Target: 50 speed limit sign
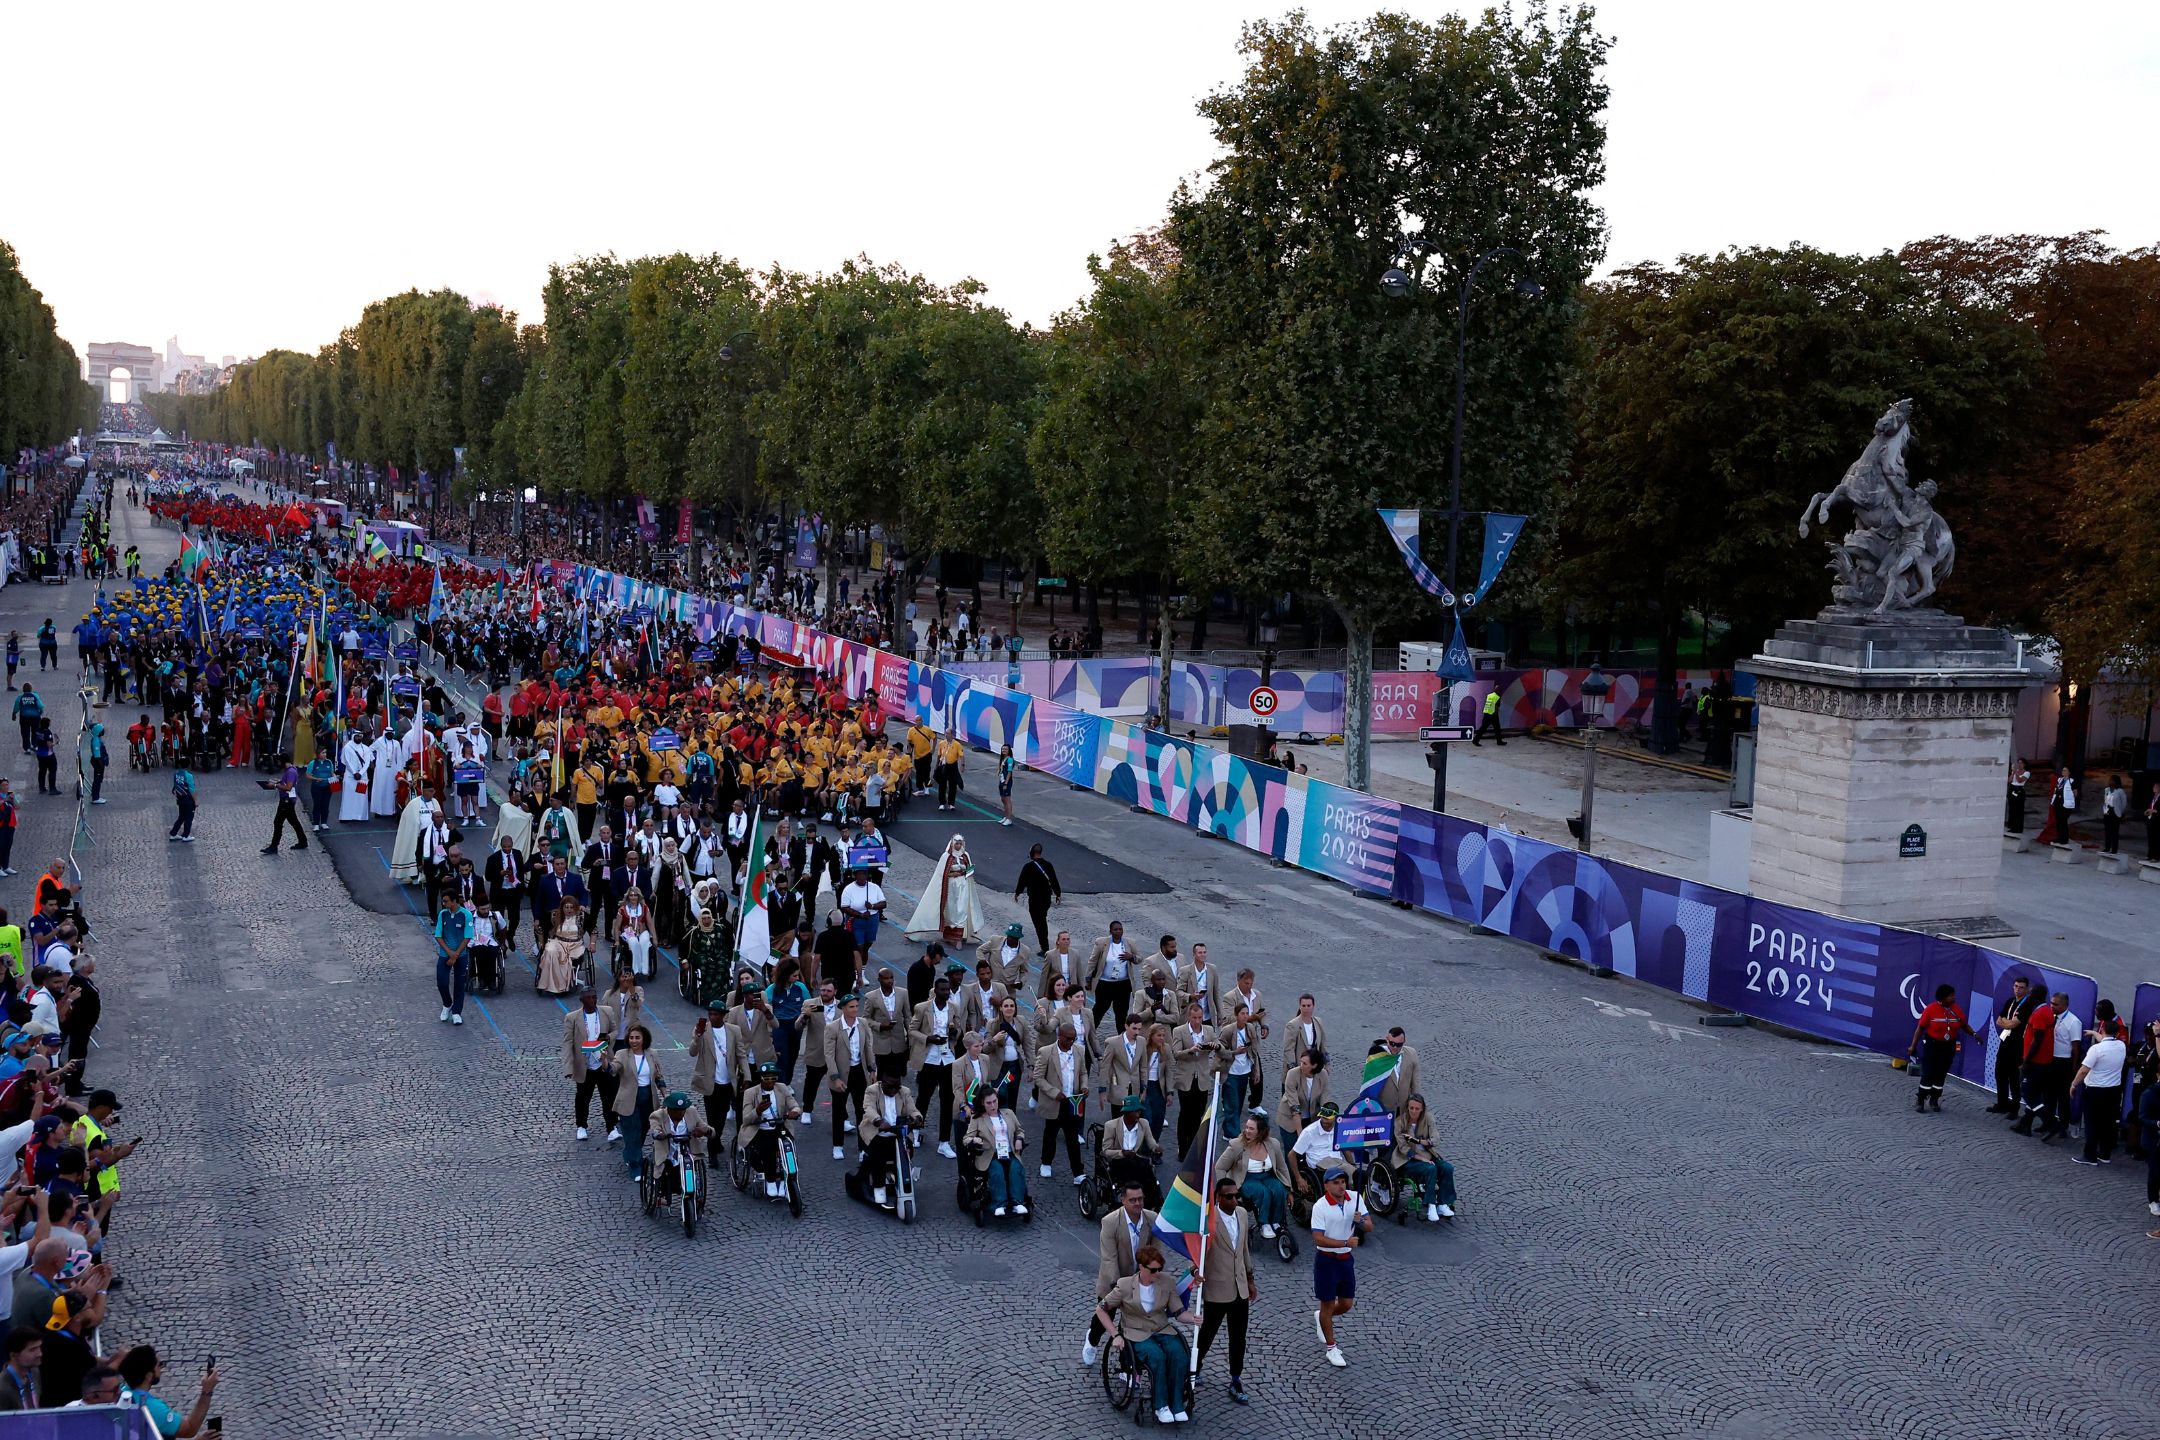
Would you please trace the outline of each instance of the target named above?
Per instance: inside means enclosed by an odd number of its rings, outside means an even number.
[[[1279,696],[1275,690],[1266,686],[1258,686],[1253,689],[1248,700],[1248,707],[1254,716],[1264,719],[1270,717],[1277,711],[1279,704]]]

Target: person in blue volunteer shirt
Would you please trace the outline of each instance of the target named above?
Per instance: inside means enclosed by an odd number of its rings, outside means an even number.
[[[450,900],[439,913],[434,933],[438,946],[436,976],[443,1007],[439,1019],[455,1025],[463,1025],[462,1011],[470,976],[469,947],[474,927],[472,901],[469,896],[459,896]]]
[[[30,753],[33,748],[37,726],[44,714],[43,700],[35,691],[34,687],[27,682],[22,686],[17,701],[12,705],[11,713],[20,723],[23,753]]]

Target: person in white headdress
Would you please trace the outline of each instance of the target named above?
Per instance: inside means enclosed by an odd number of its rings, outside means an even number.
[[[341,823],[362,822],[370,817],[370,791],[374,761],[372,746],[357,733],[348,733],[339,755],[341,789],[339,815]]]
[[[505,796],[497,811],[497,837],[509,837],[517,855],[524,857],[530,855],[534,821],[534,817],[517,802],[513,794]]]
[[[939,938],[949,945],[973,939],[985,929],[987,922],[976,885],[973,865],[962,837],[955,834],[940,857],[936,869],[906,927],[906,935],[917,938]]]
[[[371,814],[380,817],[387,817],[397,813],[396,797],[398,776],[408,758],[404,743],[386,728],[373,743],[371,757],[372,772],[369,783],[369,802]]]
[[[390,875],[394,883],[408,886],[420,883],[423,877],[420,863],[423,840],[430,838],[442,822],[442,806],[425,788],[409,800],[400,815],[390,859]]]

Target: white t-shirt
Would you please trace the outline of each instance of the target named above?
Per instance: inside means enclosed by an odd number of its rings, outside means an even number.
[[[653,795],[656,805],[671,808],[681,805],[681,793],[678,787],[670,783],[663,782],[656,786]]]
[[[1349,1168],[1340,1151],[1333,1129],[1324,1129],[1316,1119],[1301,1131],[1293,1147],[1294,1153],[1305,1158],[1308,1164],[1323,1176],[1330,1167]]]
[[[886,897],[882,887],[872,882],[859,881],[848,884],[843,891],[840,902],[843,909],[873,915],[877,907],[886,903]]]
[[[2053,1031],[2054,1058],[2059,1060],[2066,1059],[2070,1056],[2078,1039],[2083,1035],[2084,1027],[2079,1018],[2067,1008],[2056,1020]]]
[[[1367,1214],[1361,1193],[1347,1192],[1340,1206],[1324,1197],[1314,1204],[1312,1211],[1312,1230],[1332,1241],[1348,1242],[1355,1230],[1356,1222]],[[1340,1253],[1350,1254],[1347,1248]]]
[[[1121,940],[1112,940],[1106,947],[1103,960],[1102,975],[1103,980],[1114,982],[1124,980],[1127,976],[1127,945]]]
[[[73,975],[72,961],[75,953],[67,944],[56,940],[47,947],[37,963],[56,969],[67,975]]]
[[[2123,1041],[2109,1036],[2096,1041],[2087,1050],[2084,1063],[2088,1070],[2084,1084],[2090,1088],[2115,1088],[2122,1084],[2126,1047]]]

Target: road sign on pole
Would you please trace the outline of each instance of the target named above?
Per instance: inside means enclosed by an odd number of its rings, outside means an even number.
[[[1422,741],[1433,742],[1455,742],[1472,740],[1474,733],[1474,727],[1460,725],[1423,727],[1419,730],[1419,737]]]
[[[1250,693],[1247,707],[1255,717],[1264,719],[1273,716],[1279,707],[1279,696],[1273,688],[1266,686],[1256,686]]]

